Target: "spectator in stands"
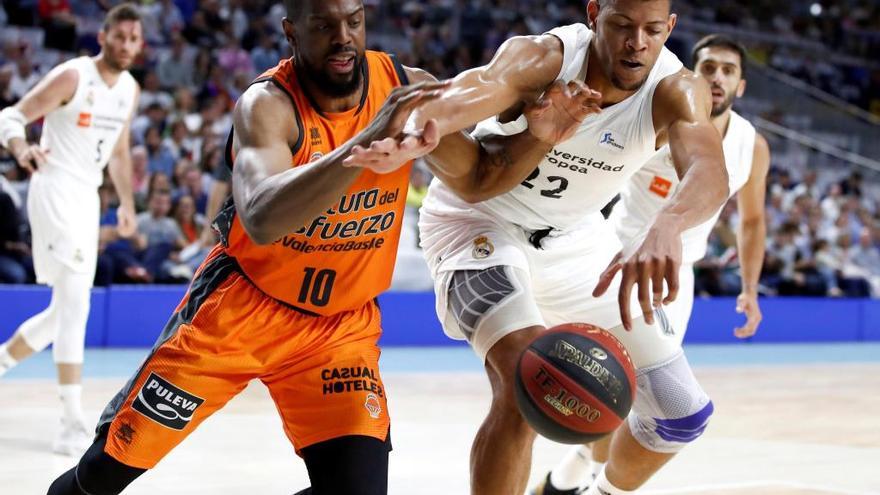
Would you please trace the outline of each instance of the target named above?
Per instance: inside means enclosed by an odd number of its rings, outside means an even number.
[[[106,286],[112,283],[148,283],[152,281],[151,276],[137,258],[136,253],[146,248],[146,237],[138,232],[129,239],[120,238],[117,227],[118,221],[114,188],[106,182],[99,189],[101,212],[99,239],[99,253],[95,281],[95,285]]]
[[[208,198],[207,190],[210,191],[210,184],[203,180],[207,177],[209,183],[211,178],[203,175],[202,171],[190,162],[187,166],[183,176],[183,181],[180,185],[180,189],[181,197],[189,196],[194,202],[195,208],[199,214],[205,214]]]
[[[147,130],[151,127],[155,127],[159,129],[160,133],[164,132],[167,122],[167,111],[163,108],[161,104],[157,102],[153,102],[148,106],[142,114],[134,118],[131,125],[131,129],[133,140],[136,144],[144,144]]]
[[[198,143],[191,138],[184,120],[176,120],[171,123],[169,135],[163,140],[163,144],[170,150],[175,160],[178,161],[183,158],[192,159],[194,155],[195,148]]]
[[[171,36],[171,45],[170,49],[159,63],[156,69],[156,73],[161,87],[169,90],[174,88],[189,87],[193,85],[194,69],[194,54],[189,47],[185,44],[185,40],[181,34],[174,32]]]
[[[75,47],[76,39],[76,29],[77,21],[71,10],[70,4],[68,0],[38,0],[38,16],[46,34],[45,39],[45,46],[59,50],[70,50]]]
[[[14,66],[10,64],[0,67],[0,109],[14,104],[19,100],[13,95],[11,83],[14,72]]]
[[[40,74],[35,70],[35,66],[31,59],[28,51],[23,51],[16,60],[15,67],[10,84],[10,90],[13,98],[17,101],[23,97],[41,78]]]
[[[183,235],[185,243],[188,245],[198,241],[205,225],[205,218],[196,211],[195,202],[192,196],[187,195],[183,195],[179,197],[175,206],[173,216],[179,227]]]
[[[862,276],[868,280],[870,284],[873,297],[880,297],[880,251],[875,244],[871,230],[868,228],[863,228],[859,237],[859,244],[850,249],[851,250],[849,258],[854,267],[860,270]]]
[[[239,73],[243,73],[252,76],[254,72],[254,68],[250,54],[241,47],[238,40],[233,34],[231,27],[227,27],[225,35],[225,42],[223,47],[217,53],[217,65],[228,74],[234,75]]]
[[[158,172],[171,176],[174,171],[175,160],[173,154],[163,143],[159,127],[151,127],[147,129],[145,137],[145,146],[148,156],[148,169],[151,174]]]
[[[172,256],[185,246],[183,234],[174,219],[169,216],[171,208],[171,195],[168,190],[154,189],[148,198],[148,210],[138,215],[138,232],[146,238],[146,247],[141,254],[141,261],[155,281],[167,281],[175,277],[173,270]]]
[[[184,29],[185,25],[184,17],[181,10],[173,0],[161,0],[157,3],[162,14],[160,19],[162,34],[165,39],[171,39],[173,34],[179,33]]]
[[[21,284],[33,282],[32,263],[30,257],[30,248],[22,235],[23,220],[20,215],[18,206],[13,198],[13,192],[4,187],[0,187],[0,283]],[[5,179],[0,175],[0,180],[5,183]]]
[[[159,77],[156,72],[150,71],[145,74],[139,102],[139,108],[141,111],[154,104],[159,104],[167,113],[174,105],[174,101],[171,95],[162,89]]]
[[[843,233],[838,238],[836,247],[833,251],[838,263],[838,285],[843,292],[845,296],[850,297],[862,298],[870,296],[870,285],[867,279],[869,275],[861,270],[852,262],[851,255],[853,254],[852,247],[852,236],[848,233]]]
[[[145,147],[141,145],[133,147],[131,151],[133,189],[137,203],[142,205],[145,201],[150,178],[148,167],[148,155]]]
[[[194,64],[193,83],[193,87],[196,94],[200,93],[201,89],[208,80],[210,76],[212,68],[214,64],[214,59],[210,49],[204,47],[200,49],[195,58]]]
[[[259,74],[270,68],[275,66],[281,58],[280,52],[277,47],[274,37],[268,33],[264,33],[260,35],[259,45],[252,52],[252,61],[255,73]]]

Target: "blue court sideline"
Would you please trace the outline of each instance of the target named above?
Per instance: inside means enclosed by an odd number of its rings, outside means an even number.
[[[764,366],[827,363],[880,363],[880,343],[804,344],[752,344],[738,345],[686,345],[687,356],[694,366]],[[483,367],[468,347],[392,347],[383,350],[381,364],[383,372],[478,372]],[[135,349],[86,349],[84,375],[88,378],[125,378],[134,372],[148,351],[147,347]],[[48,379],[56,376],[50,351],[44,351],[11,370],[3,379]]]

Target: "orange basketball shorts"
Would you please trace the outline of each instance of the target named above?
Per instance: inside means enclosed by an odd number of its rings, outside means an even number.
[[[385,390],[378,371],[380,324],[379,308],[371,301],[359,309],[325,317],[305,314],[282,304],[262,293],[245,278],[234,259],[215,252],[198,272],[188,292],[142,366],[104,411],[98,428],[108,428],[105,452],[128,466],[150,469],[199,425],[257,378],[268,388],[280,414],[285,431],[296,450],[341,436],[356,435],[369,436],[385,441],[390,427]]]

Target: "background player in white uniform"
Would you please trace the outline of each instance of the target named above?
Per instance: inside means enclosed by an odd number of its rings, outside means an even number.
[[[724,137],[723,146],[731,195],[739,193],[737,201],[740,217],[737,239],[743,289],[737,299],[736,310],[748,317],[745,325],[733,331],[738,338],[749,338],[756,332],[761,316],[757,295],[757,288],[764,256],[766,229],[764,214],[766,181],[770,160],[769,148],[765,139],[757,133],[752,125],[731,109],[734,99],[742,96],[746,88],[744,75],[745,49],[735,41],[722,35],[710,35],[699,41],[691,51],[696,72],[710,82],[712,93],[712,123]],[[618,235],[624,244],[630,242],[657,214],[678,188],[679,181],[672,164],[668,147],[664,147],[630,180],[612,214]],[[608,457],[610,437],[591,444],[591,448],[575,447],[534,491],[535,495],[575,495],[579,487],[599,474]],[[705,256],[709,235],[721,212],[720,208],[710,220],[682,234],[683,258],[679,279],[680,289],[678,298],[664,308],[679,341],[684,338],[692,308],[694,292],[693,263]]]
[[[465,202],[444,185],[434,182],[424,203],[421,220],[422,244],[436,280],[437,310],[447,335],[469,340],[485,363],[493,391],[493,405],[477,436],[472,452],[472,494],[522,494],[527,481],[534,433],[518,412],[513,393],[514,372],[521,350],[546,327],[565,322],[585,321],[608,327],[626,345],[640,371],[639,396],[628,424],[614,442],[606,478],[596,486],[613,495],[638,488],[686,443],[663,437],[667,421],[699,436],[712,411],[711,402],[693,378],[678,342],[665,325],[654,324],[654,307],[661,304],[664,277],[671,288],[666,301],[674,300],[681,257],[681,232],[708,219],[728,196],[720,137],[710,122],[711,98],[708,84],[689,71],[663,46],[676,22],[668,0],[594,0],[588,4],[590,31],[583,23],[556,29],[540,37],[517,37],[506,42],[488,65],[458,75],[441,99],[425,104],[415,128],[431,117],[442,136],[497,114],[500,119],[482,124],[476,134],[489,143],[488,134],[514,134],[526,128],[520,102],[532,99],[555,80],[581,80],[601,94],[602,114],[587,118],[574,136],[558,145],[544,147],[539,167],[522,161],[520,151],[497,155],[500,163],[509,165],[488,187],[479,174],[462,176],[461,181],[479,185]],[[611,224],[598,211],[623,188],[626,182],[654,152],[668,142],[679,174],[685,177],[680,188],[638,243],[629,247],[621,261],[608,265],[620,247],[601,239],[617,239]],[[353,152],[348,164],[382,168],[410,157],[403,144],[387,140]],[[468,155],[451,153],[449,163],[437,162],[442,145],[429,157],[445,182],[450,183],[451,169]],[[637,284],[643,319],[632,321],[630,292]],[[683,386],[654,393],[652,382],[671,377]],[[618,297],[592,297],[605,294],[619,269],[623,271]]]
[[[52,286],[52,297],[49,307],[22,324],[9,341],[0,346],[0,375],[20,361],[54,342],[53,355],[57,367],[63,408],[62,429],[52,449],[59,453],[78,454],[91,443],[91,435],[83,419],[81,407],[81,376],[85,330],[97,257],[99,228],[99,197],[97,191],[103,180],[103,170],[109,161],[110,175],[120,199],[118,214],[120,235],[129,238],[136,230],[129,149],[129,125],[137,104],[139,86],[127,71],[142,48],[142,28],[138,11],[131,4],[121,4],[108,13],[98,37],[101,51],[95,58],[80,57],[58,65],[14,106],[0,111],[0,145],[8,148],[19,164],[32,172],[28,206],[32,235],[32,248],[37,281]],[[45,116],[40,145],[26,143],[25,125]]]

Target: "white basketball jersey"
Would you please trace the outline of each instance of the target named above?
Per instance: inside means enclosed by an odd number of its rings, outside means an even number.
[[[627,181],[655,151],[656,136],[652,114],[654,91],[661,80],[681,70],[683,65],[671,51],[664,48],[644,84],[637,92],[617,104],[604,108],[601,114],[589,116],[573,137],[553,148],[529,177],[512,191],[476,205],[468,205],[459,199],[441,182],[433,180],[424,204],[424,210],[440,214],[451,209],[475,208],[528,230],[551,228],[563,231],[588,225],[601,218],[599,212],[624,186]],[[563,64],[558,78],[567,82],[584,76],[593,32],[582,23],[552,29],[549,33],[559,38],[563,46]],[[480,123],[475,132],[477,136],[486,134],[507,135],[517,133],[527,129],[526,119],[522,117],[516,122],[501,124],[494,118]]]
[[[137,83],[127,71],[122,72],[113,87],[108,87],[100,75],[94,61],[89,57],[79,57],[61,64],[62,68],[75,68],[79,74],[78,86],[71,101],[46,115],[40,146],[48,150],[48,162],[40,172],[50,176],[62,172],[96,188],[102,183],[102,172],[133,109],[137,87]]]
[[[624,245],[628,245],[641,235],[654,220],[658,213],[675,192],[680,182],[673,164],[668,145],[660,149],[633,177],[621,195],[621,201],[615,206],[612,216],[615,222],[617,233]],[[723,152],[728,173],[729,189],[731,197],[745,185],[751,173],[756,131],[750,123],[736,113],[732,111],[726,135],[723,140]],[[682,233],[683,263],[692,263],[704,257],[706,252],[708,238],[721,212],[720,208],[709,220]]]

